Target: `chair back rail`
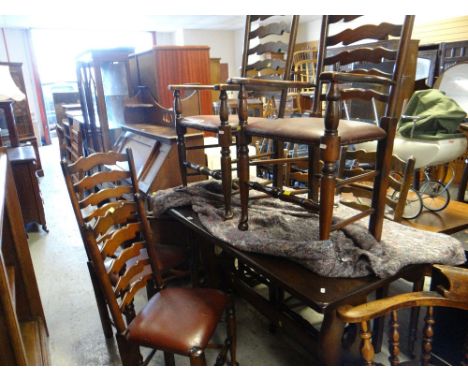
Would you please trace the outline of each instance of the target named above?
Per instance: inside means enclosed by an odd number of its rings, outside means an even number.
[[[379,85],[374,87],[362,86],[358,89],[340,89],[341,100],[359,99],[367,101],[375,99],[381,102],[385,105],[382,116],[394,116],[397,109],[395,104],[399,90],[400,84],[394,82],[396,78],[400,78],[411,30],[414,20],[414,16],[406,16],[405,21],[401,26],[384,22],[378,25],[361,25],[354,28],[343,26],[343,30],[333,35],[329,35],[330,26],[339,23],[344,25],[355,22],[360,16],[324,16],[322,22],[322,36],[327,36],[320,41],[318,52],[317,73],[322,73],[326,67],[331,67],[348,73],[384,77],[392,79],[392,85],[386,86]],[[369,40],[379,42],[387,41],[391,37],[400,37],[400,43],[397,49],[390,49],[382,46],[364,47],[360,46]],[[377,64],[384,61],[394,61],[395,63],[389,72],[380,69],[360,67],[362,63]],[[315,90],[315,100],[324,99],[323,82],[319,81],[320,85]],[[314,115],[321,115],[321,102],[315,102],[314,107]],[[352,83],[352,87],[356,87],[358,83]]]
[[[278,16],[254,16],[246,16],[246,24],[244,38],[244,47],[242,59],[241,76],[246,77],[289,80],[291,75],[292,62],[295,42],[297,34],[299,16],[282,16],[282,19],[289,18],[289,20],[278,20]],[[283,117],[285,112],[288,89],[273,92],[266,90],[256,90],[250,93],[255,97],[266,97],[272,99],[275,95],[279,95],[279,106],[277,110],[277,116]],[[274,55],[270,58],[268,54]],[[268,40],[263,43],[263,39]],[[279,40],[271,41],[276,38]],[[289,35],[286,40],[286,35]]]

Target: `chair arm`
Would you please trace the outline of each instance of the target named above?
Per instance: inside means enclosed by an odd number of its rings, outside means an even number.
[[[168,84],[168,89],[173,91],[176,90],[190,90],[194,91],[203,90],[217,90],[215,85],[189,84],[170,84],[169,86]]]
[[[435,306],[449,306],[448,300],[439,293],[430,291],[430,292],[422,291],[424,292],[414,292],[406,293],[372,301],[367,303],[355,306],[348,305],[340,306],[337,310],[338,317],[343,321],[349,323],[357,323],[370,320],[384,315],[394,310],[405,308],[420,306],[426,306],[430,305]]]
[[[259,87],[262,88],[266,87],[271,88],[287,89],[288,88],[308,88],[315,87],[315,83],[297,81],[279,80],[260,79],[254,78],[235,77],[228,80],[228,84],[246,85],[247,89],[254,87],[257,88]]]
[[[322,72],[319,77],[320,81],[340,83],[347,82],[353,82],[370,83],[390,85],[394,84],[394,81],[388,78],[380,76],[367,74],[348,73],[338,72],[328,72]]]

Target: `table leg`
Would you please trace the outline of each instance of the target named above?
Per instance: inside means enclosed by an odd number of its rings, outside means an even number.
[[[335,309],[325,312],[323,321],[321,327],[319,339],[319,346],[320,356],[323,364],[329,366],[341,364],[342,352],[341,342],[344,331],[345,323],[338,318]]]

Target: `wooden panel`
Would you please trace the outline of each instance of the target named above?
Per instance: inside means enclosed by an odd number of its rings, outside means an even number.
[[[420,40],[421,45],[433,43],[448,42],[468,40],[468,16],[462,16],[458,17],[435,21],[429,23],[419,24],[417,22],[418,18],[416,16],[416,23],[413,30],[412,38]]]
[[[168,89],[168,85],[173,84],[194,83],[203,84],[210,84],[210,74],[209,47],[203,46],[181,46],[183,47],[164,46],[164,47],[154,47],[156,73],[159,91],[158,94],[159,97],[158,102],[167,107],[172,106],[173,100],[173,95]],[[207,92],[201,92],[202,114],[212,114],[211,98],[211,94]]]
[[[211,78],[209,51],[209,47],[205,46],[158,46],[149,51],[131,55],[129,56],[130,68],[130,76],[132,83],[132,87],[139,85],[144,85],[148,87],[151,93],[158,103],[167,108],[172,107],[173,101],[173,97],[172,92],[168,90],[168,85],[173,84],[193,83],[202,84],[211,84]],[[201,114],[212,114],[211,95],[209,92],[201,92],[200,96],[201,100]]]
[[[447,207],[443,210],[436,213],[429,211],[423,211],[416,219],[408,220],[403,220],[401,223],[412,227],[428,231],[450,234],[460,231],[468,227],[468,204],[466,203],[455,201],[450,201]]]
[[[7,161],[6,149],[1,148],[0,153],[0,275],[0,365],[42,365],[48,362],[46,341],[47,333],[44,313],[41,302],[25,231],[19,202],[11,168]]]
[[[220,58],[210,58],[210,83],[213,84],[217,84],[221,83],[221,67]],[[219,98],[219,91],[212,91],[211,94],[213,102],[216,102]]]
[[[21,328],[22,335],[25,347],[27,360],[29,365],[34,366],[38,366],[47,365],[49,362],[48,357],[47,340],[46,338],[47,336],[45,332],[44,327],[39,320],[30,321],[24,322],[20,324]]]

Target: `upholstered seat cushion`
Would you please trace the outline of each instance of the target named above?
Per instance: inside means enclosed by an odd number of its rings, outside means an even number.
[[[193,128],[199,130],[214,132],[218,132],[220,124],[220,119],[219,115],[198,115],[196,116],[184,117],[180,122],[182,126],[189,128]],[[238,115],[229,115],[228,122],[232,129],[236,129],[239,124]],[[247,120],[252,123],[263,119],[264,118],[252,117]]]
[[[249,118],[246,128],[247,135],[269,138],[275,138],[296,143],[313,144],[319,144],[320,138],[324,133],[324,118],[290,118],[274,119],[258,118],[254,119]],[[338,133],[341,138],[341,144],[347,144],[358,143],[373,140],[379,140],[385,137],[386,133],[383,129],[373,124],[357,121],[340,120],[338,127]]]
[[[202,288],[166,288],[152,297],[141,311],[132,321],[128,327],[127,339],[140,345],[147,346],[178,354],[189,355],[192,348],[197,347],[204,349],[214,332],[228,301],[228,297],[222,292],[214,289]]]

